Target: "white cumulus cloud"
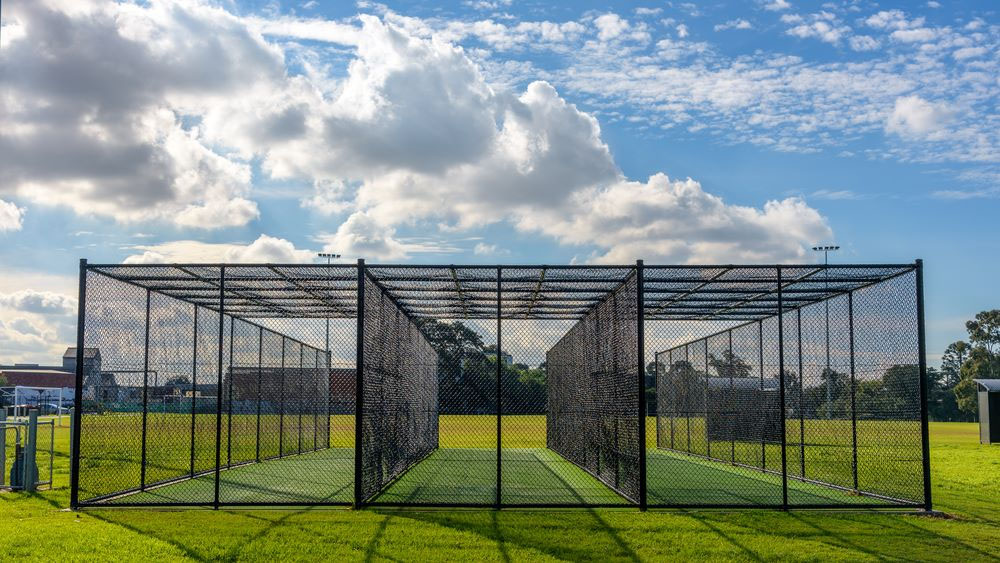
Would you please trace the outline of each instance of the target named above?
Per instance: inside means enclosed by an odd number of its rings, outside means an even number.
[[[954,112],[943,105],[930,102],[918,96],[912,95],[898,98],[886,123],[886,131],[905,137],[923,137],[939,131],[953,118]]]
[[[21,229],[25,210],[11,202],[0,199],[0,232],[17,231]]]

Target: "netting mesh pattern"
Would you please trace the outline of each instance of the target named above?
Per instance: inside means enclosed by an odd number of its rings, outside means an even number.
[[[363,321],[363,359],[361,425],[361,473],[358,485],[362,501],[375,497],[385,486],[428,455],[438,447],[438,355],[418,327],[369,275],[364,282]]]
[[[546,355],[548,378],[547,392],[548,412],[546,431],[547,446],[632,501],[638,503],[640,486],[639,398],[638,391],[638,279],[633,275],[620,287],[571,328],[567,333]]]
[[[782,315],[750,322],[655,353],[657,447],[724,463],[734,467],[782,476],[782,453],[789,480],[832,487],[849,493],[829,496],[792,487],[788,499],[790,505],[883,503],[920,504],[923,500],[919,354],[915,275],[914,271],[815,302],[797,303],[794,292]],[[709,490],[684,498],[688,504],[736,503],[773,504],[781,502],[780,489],[762,487],[754,495],[726,490],[723,479],[708,485]],[[650,481],[677,488],[684,486],[670,475],[649,474]],[[831,279],[848,274],[829,269]],[[821,277],[809,283],[820,287],[827,282]]]

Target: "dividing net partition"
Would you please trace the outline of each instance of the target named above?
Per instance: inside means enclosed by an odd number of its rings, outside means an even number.
[[[363,358],[360,457],[357,497],[362,504],[384,490],[386,486],[438,448],[438,354],[416,325],[370,275],[365,275],[363,286]]]
[[[75,439],[72,505],[342,505],[531,507],[604,506],[930,507],[927,447],[920,264],[851,266],[588,266],[366,265],[82,265]]]
[[[547,392],[548,406],[547,447],[574,463],[633,503],[640,503],[641,476],[639,387],[638,318],[638,283],[633,274],[624,285],[609,295],[569,330],[547,354],[548,379]]]

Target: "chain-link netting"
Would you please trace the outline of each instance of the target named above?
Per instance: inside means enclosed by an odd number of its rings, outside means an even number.
[[[366,502],[382,491],[387,485],[430,454],[438,447],[438,355],[414,321],[399,307],[391,296],[370,276],[365,276],[363,286],[363,368],[361,398],[361,472],[357,485],[360,502]]]
[[[862,505],[919,505],[924,501],[916,274],[912,268],[890,275],[878,269],[828,268],[818,271],[791,267],[751,272],[729,270],[703,292],[712,300],[729,291],[740,294],[751,284],[764,316],[748,322],[730,319],[730,327],[710,333],[712,318],[646,321],[653,340],[668,344],[655,354],[652,370],[656,380],[656,451],[650,452],[647,466],[651,504],[680,506],[695,505],[837,506]],[[726,274],[745,281],[726,284]]]
[[[609,295],[569,330],[563,338],[547,352],[548,386],[547,446],[632,501],[639,502],[640,473],[639,402],[638,372],[639,354],[638,346],[639,322],[637,277],[633,274],[620,288]]]
[[[486,506],[685,506],[926,506],[926,418],[922,408],[919,268],[914,265],[846,266],[359,266],[338,265],[92,265],[83,270],[83,312],[77,485],[78,504],[152,505],[343,504]]]

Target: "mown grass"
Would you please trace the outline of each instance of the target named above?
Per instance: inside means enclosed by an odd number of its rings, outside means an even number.
[[[883,559],[961,561],[1000,559],[1000,448],[978,445],[975,424],[943,423],[930,425],[935,506],[949,514],[949,518],[882,512],[672,511],[639,512],[634,509],[570,510],[426,510],[370,509],[235,510],[93,509],[76,513],[64,510],[68,503],[68,430],[57,432],[56,489],[31,495],[10,493],[0,495],[0,560],[38,560],[56,557],[72,560],[400,560],[644,560],[689,559],[742,560],[776,559],[853,561]]]

